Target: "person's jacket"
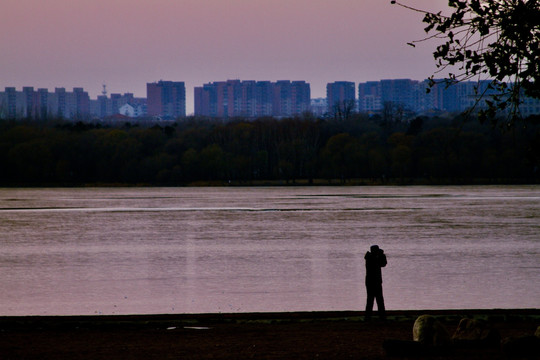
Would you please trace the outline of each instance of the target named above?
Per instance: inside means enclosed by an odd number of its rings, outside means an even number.
[[[384,253],[384,251],[379,249],[377,252],[373,253],[368,251],[365,255],[366,275],[366,285],[377,285],[382,284],[382,277],[381,268],[386,266],[387,262],[386,256]]]

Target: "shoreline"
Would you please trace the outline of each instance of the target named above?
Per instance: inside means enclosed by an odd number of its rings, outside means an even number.
[[[0,358],[5,359],[148,359],[266,359],[396,359],[387,354],[383,346],[385,339],[412,341],[412,328],[417,317],[426,314],[435,316],[452,335],[462,317],[485,320],[500,333],[501,338],[533,335],[540,323],[540,309],[456,309],[452,310],[387,310],[387,321],[379,321],[376,317],[371,321],[364,321],[364,311],[336,311],[261,313],[171,314],[135,315],[4,316],[0,316]],[[447,360],[468,359],[504,360],[508,356],[498,347],[477,349],[460,348],[443,357]],[[409,358],[431,358],[414,356]]]
[[[197,181],[182,183],[164,183],[152,182],[148,183],[140,182],[86,182],[76,183],[62,182],[24,183],[0,183],[0,188],[11,189],[21,188],[26,189],[55,188],[155,188],[161,187],[180,188],[202,188],[206,187],[235,188],[246,187],[250,188],[267,187],[324,187],[365,187],[372,186],[376,187],[393,186],[536,186],[540,185],[540,179],[488,178],[436,178],[381,179],[359,178],[352,178],[344,182],[339,179],[326,179],[319,178],[311,180],[307,179],[286,180],[245,180],[223,181]]]
[[[100,315],[0,315],[0,330],[13,324],[25,325],[38,324],[44,327],[48,324],[59,323],[71,324],[84,323],[90,324],[95,323],[109,324],[120,323],[146,323],[144,324],[167,322],[188,323],[209,322],[238,323],[249,322],[295,322],[318,321],[363,321],[365,311],[342,310],[344,311],[308,311],[274,312],[202,313],[152,314],[122,314]],[[387,310],[386,313],[388,321],[400,321],[413,320],[422,315],[430,315],[445,320],[454,320],[464,318],[479,318],[489,321],[493,319],[500,321],[513,321],[525,319],[540,319],[540,308],[526,308],[510,309],[496,308],[494,309],[436,309],[414,310]],[[377,317],[377,312],[375,308],[373,317]]]

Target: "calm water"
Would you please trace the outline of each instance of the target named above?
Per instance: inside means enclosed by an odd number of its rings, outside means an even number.
[[[119,188],[63,189],[0,189],[0,315],[175,313],[328,310],[360,310],[365,304],[363,255],[371,244],[379,244],[388,255],[388,265],[383,271],[385,297],[388,309],[503,308],[540,308],[540,186],[516,186],[512,187],[305,187],[283,188]]]

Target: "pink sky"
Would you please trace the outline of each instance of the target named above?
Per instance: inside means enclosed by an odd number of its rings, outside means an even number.
[[[405,44],[424,35],[421,15],[390,4],[389,0],[55,0],[2,0],[0,7],[0,89],[9,86],[29,86],[50,88],[59,87],[84,87],[94,99],[99,93],[104,82],[110,92],[133,92],[137,96],[146,96],[146,83],[161,80],[186,81],[188,114],[193,111],[193,88],[207,82],[231,79],[252,80],[307,80],[311,85],[312,97],[325,97],[325,83],[340,80],[359,82],[389,78],[425,79],[435,71],[432,57],[433,44],[413,48]],[[447,0],[401,0],[409,5],[432,10],[446,9]]]

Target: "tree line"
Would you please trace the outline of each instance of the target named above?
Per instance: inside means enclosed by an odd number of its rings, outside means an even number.
[[[146,125],[129,123],[114,126],[92,123],[51,120],[41,122],[5,120],[0,123],[0,184],[4,186],[71,186],[105,184],[136,184],[177,186],[197,184],[226,184],[239,185],[275,184],[433,184],[512,183],[538,183],[540,163],[540,120],[532,117],[523,126],[505,130],[457,116],[453,118],[419,117],[407,122],[384,117],[355,114],[346,118],[318,119],[309,116],[283,119],[274,118],[221,120],[198,118],[189,118],[166,124]]]

